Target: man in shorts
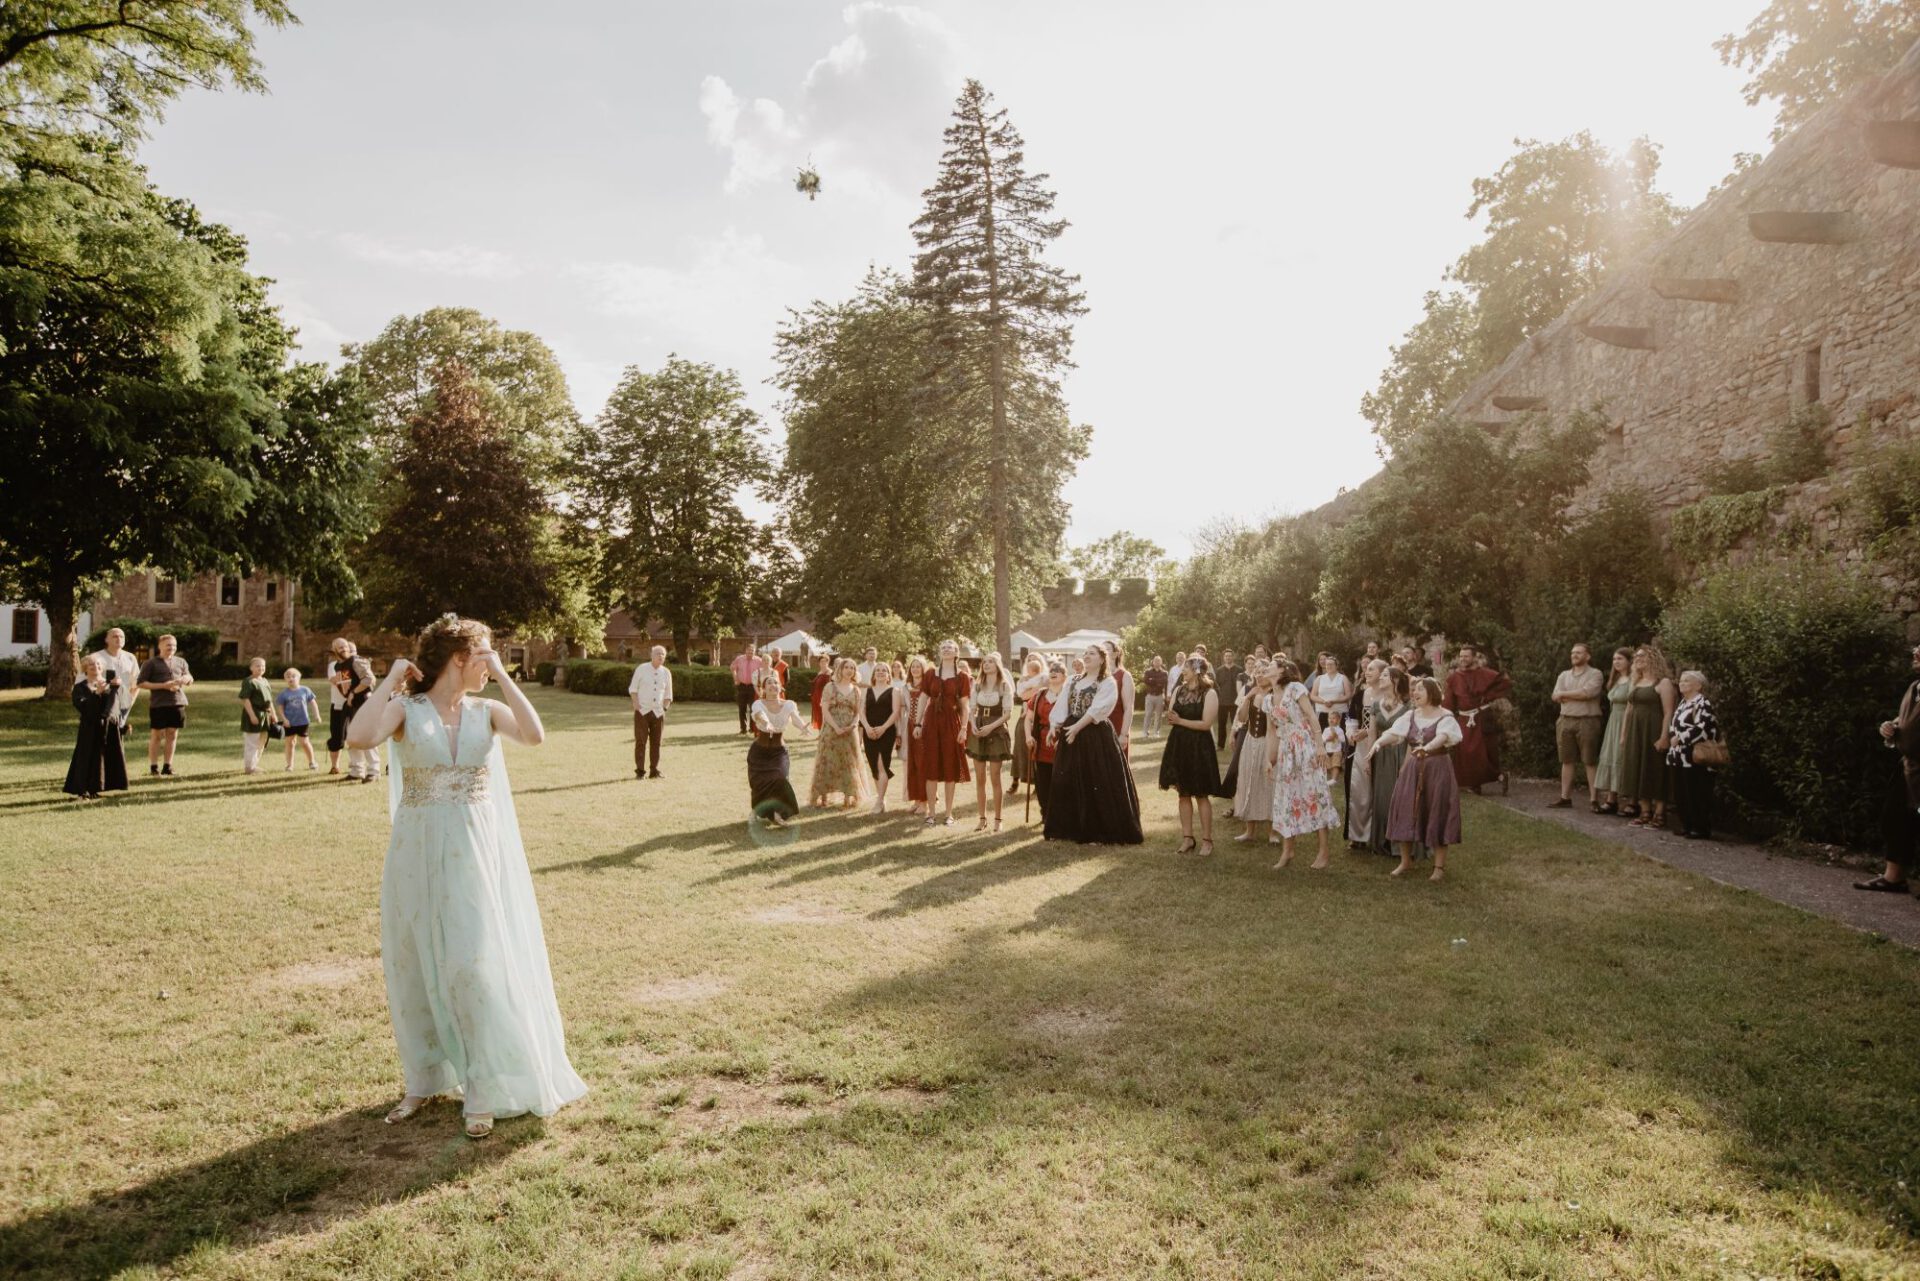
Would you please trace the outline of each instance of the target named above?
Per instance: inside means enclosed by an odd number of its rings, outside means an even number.
[[[149,692],[149,721],[150,727],[149,760],[150,775],[174,775],[172,766],[179,732],[183,727],[188,700],[186,690],[194,682],[188,663],[176,654],[177,640],[172,634],[163,634],[156,640],[156,652],[139,670],[138,689]]]
[[[1591,807],[1597,812],[1599,807],[1593,792],[1593,783],[1599,757],[1604,720],[1603,715],[1604,675],[1591,665],[1589,648],[1577,642],[1570,650],[1571,667],[1558,676],[1552,696],[1559,708],[1556,736],[1561,773],[1560,798],[1551,804],[1553,808],[1570,808],[1576,765],[1584,766]]]

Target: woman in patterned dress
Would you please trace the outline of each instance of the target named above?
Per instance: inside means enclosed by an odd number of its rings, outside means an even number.
[[[1289,660],[1277,663],[1272,700],[1267,770],[1273,795],[1269,841],[1283,847],[1274,869],[1284,869],[1292,861],[1296,836],[1317,833],[1318,849],[1312,868],[1323,869],[1329,865],[1328,831],[1339,825],[1340,816],[1332,798],[1318,716],[1312,706],[1296,665]]]
[[[841,808],[851,809],[863,802],[872,803],[872,787],[863,766],[859,727],[862,697],[856,680],[857,664],[851,657],[842,657],[835,663],[830,682],[822,689],[820,701],[821,727],[810,787],[810,804],[827,808],[837,796]]]
[[[1460,788],[1450,755],[1464,737],[1459,723],[1444,705],[1442,688],[1433,677],[1423,677],[1411,683],[1411,711],[1376,740],[1376,749],[1401,741],[1407,744],[1407,756],[1397,780],[1387,821],[1387,833],[1400,852],[1400,862],[1389,875],[1400,877],[1413,867],[1412,848],[1417,842],[1431,848],[1435,865],[1429,880],[1443,880],[1447,848],[1459,843],[1462,831]]]
[[[1713,768],[1694,759],[1695,748],[1702,742],[1720,740],[1720,730],[1711,703],[1706,696],[1706,676],[1698,670],[1683,671],[1678,680],[1680,698],[1668,730],[1667,764],[1672,778],[1671,788],[1682,825],[1682,835],[1688,839],[1711,839]]]
[[[1376,658],[1362,661],[1360,672],[1363,682],[1349,703],[1349,724],[1355,727],[1352,740],[1353,750],[1349,758],[1346,791],[1346,836],[1351,849],[1357,852],[1367,847],[1375,819],[1372,803],[1371,768],[1367,750],[1382,727],[1377,724],[1378,710],[1385,681],[1386,661]]]
[[[922,688],[927,697],[913,726],[913,754],[920,759],[920,776],[929,787],[926,826],[952,825],[956,784],[971,780],[964,749],[968,733],[967,709],[972,695],[972,678],[959,661],[957,642],[948,639],[940,644],[938,664],[925,675]],[[939,819],[932,813],[932,784],[944,785],[944,820]]]
[[[1009,683],[1001,656],[997,651],[984,656],[979,680],[970,698],[971,722],[966,754],[975,762],[976,805],[979,815],[976,831],[988,831],[987,800],[990,780],[993,806],[992,831],[997,832],[1001,829],[1003,798],[1001,764],[1013,757],[1011,725],[1019,705]]]

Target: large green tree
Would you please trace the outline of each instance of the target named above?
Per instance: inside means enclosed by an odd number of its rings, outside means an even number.
[[[1822,108],[1867,80],[1890,69],[1920,38],[1920,0],[1772,0],[1740,34],[1728,34],[1714,45],[1724,63],[1752,73],[1742,92],[1750,105],[1769,98],[1778,104],[1773,138],[1777,141]]]
[[[577,434],[580,422],[558,360],[543,340],[531,332],[505,329],[500,323],[471,308],[441,307],[392,319],[375,339],[344,346],[343,354],[366,388],[388,447],[396,446],[403,431],[426,407],[438,369],[453,362],[461,365],[486,401],[489,418],[520,447],[542,481],[557,480],[564,472],[566,454]]]
[[[490,399],[465,368],[453,362],[438,369],[422,408],[409,423],[392,457],[387,509],[365,547],[366,569],[362,612],[381,626],[411,634],[447,611],[480,618],[499,631],[548,635],[566,606],[564,585],[569,569],[555,535],[555,515],[521,444],[494,419]]]
[[[963,426],[946,417],[928,387],[936,373],[930,309],[909,298],[904,281],[892,272],[871,271],[854,299],[819,303],[792,314],[777,336],[776,353],[787,441],[779,488],[794,542],[803,556],[796,589],[799,602],[815,619],[836,619],[844,610],[891,611],[920,624],[932,635],[982,634],[991,623],[992,561],[978,545],[955,535],[974,478],[961,474],[973,453]]]
[[[1165,549],[1149,539],[1121,530],[1103,538],[1070,548],[1065,558],[1069,571],[1084,579],[1095,580],[1150,576],[1158,571],[1168,559]]]
[[[677,657],[686,658],[689,638],[745,626],[750,617],[779,614],[789,593],[794,566],[777,529],[748,517],[739,504],[742,490],[767,487],[776,467],[756,414],[748,407],[737,374],[672,356],[657,373],[630,366],[587,432],[576,485],[581,514],[598,528],[604,540],[603,574],[609,600],[638,618],[659,617],[668,625]]]
[[[1604,425],[1588,415],[1578,414],[1505,437],[1495,436],[1474,425],[1443,417],[1409,438],[1377,478],[1364,489],[1360,511],[1334,533],[1317,593],[1320,616],[1332,622],[1370,625],[1386,632],[1443,633],[1454,639],[1496,644],[1513,631],[1527,574],[1568,528],[1570,500],[1589,479],[1588,461],[1599,445]]]
[[[994,635],[1001,651],[1009,649],[1016,561],[1055,561],[1066,510],[1059,493],[1086,449],[1088,432],[1071,424],[1061,397],[1059,375],[1070,363],[1072,321],[1086,311],[1077,278],[1046,260],[1045,253],[1068,225],[1053,215],[1055,195],[1044,186],[1048,175],[1026,171],[1023,139],[979,81],[968,80],[945,132],[941,170],[912,229],[919,249],[914,270],[914,294],[932,309],[939,366],[932,384],[947,416],[973,430],[975,456],[952,460],[957,482],[970,470],[983,477],[983,504],[960,503],[954,510],[965,532],[983,536],[992,554]]]
[[[1384,452],[1398,449],[1425,424],[1437,417],[1473,380],[1502,361],[1518,345],[1601,285],[1613,268],[1637,255],[1674,226],[1680,212],[1657,187],[1659,148],[1642,138],[1617,156],[1584,132],[1561,142],[1518,141],[1518,150],[1494,176],[1475,180],[1467,218],[1484,220],[1484,234],[1446,272],[1447,288],[1426,294],[1422,318],[1395,347],[1376,388],[1362,398],[1362,412],[1373,424]]]
[[[54,635],[47,695],[65,698],[74,677],[73,621],[80,596],[144,564],[178,575],[259,567],[322,578],[344,576],[338,550],[362,525],[365,419],[353,382],[315,367],[288,367],[292,335],[266,298],[266,282],[246,271],[246,242],[180,201],[162,199],[112,144],[78,144],[66,157],[22,150],[0,167],[0,558],[12,587],[46,607]]]
[[[254,56],[253,22],[276,28],[297,20],[283,0],[11,0],[0,8],[0,153],[52,143],[64,147],[71,135],[88,134],[124,143],[137,139],[170,101],[191,87],[216,88],[229,83],[246,90],[262,91],[265,85]]]

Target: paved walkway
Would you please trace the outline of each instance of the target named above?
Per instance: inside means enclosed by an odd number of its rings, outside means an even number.
[[[1740,888],[1914,948],[1920,948],[1920,899],[1909,896],[1855,891],[1851,885],[1874,874],[1852,868],[1828,866],[1770,853],[1758,845],[1733,837],[1718,837],[1712,841],[1690,841],[1673,832],[1634,828],[1618,817],[1593,814],[1577,791],[1574,809],[1558,810],[1547,808],[1559,793],[1553,783],[1513,780],[1511,796],[1501,798],[1493,787],[1486,796],[1519,811],[1627,847],[1650,858],[1729,886]]]

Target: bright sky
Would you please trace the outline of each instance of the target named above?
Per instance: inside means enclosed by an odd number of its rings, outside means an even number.
[[[1310,509],[1379,466],[1358,403],[1443,269],[1475,236],[1463,216],[1473,177],[1494,172],[1519,136],[1555,140],[1585,128],[1615,147],[1644,132],[1665,146],[1664,189],[1690,204],[1727,173],[1733,152],[1765,150],[1771,112],[1746,106],[1710,42],[1747,22],[1764,0],[1617,0],[1603,7],[1520,0],[1323,5],[1115,0],[927,0],[923,3],[714,0],[696,5],[608,0],[401,6],[389,0],[295,0],[305,24],[261,41],[271,96],[198,94],[176,106],[143,153],[159,185],[244,233],[312,358],[330,358],[398,314],[462,304],[543,336],[559,355],[582,413],[596,413],[624,366],[656,367],[671,352],[736,368],[777,437],[771,337],[787,308],[852,293],[870,262],[911,268],[911,221],[936,170],[940,133],[964,77],[980,77],[1025,136],[1030,167],[1048,172],[1071,227],[1053,257],[1082,278],[1092,312],[1079,324],[1070,409],[1095,429],[1093,451],[1069,489],[1076,543],[1126,527],[1183,554],[1209,520]],[[810,156],[826,188],[815,204],[793,190],[792,174]]]

